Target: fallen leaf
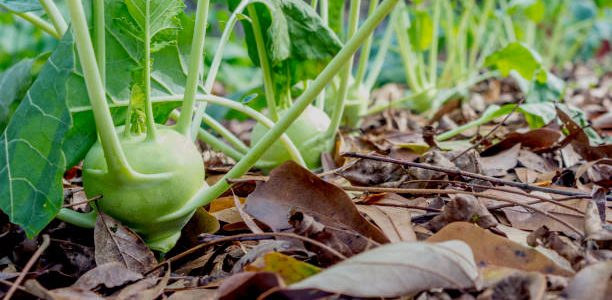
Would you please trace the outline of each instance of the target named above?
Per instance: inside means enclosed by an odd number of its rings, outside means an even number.
[[[211,300],[215,299],[216,290],[212,289],[200,288],[192,288],[194,289],[182,290],[178,291],[172,294],[168,299],[169,300]]]
[[[291,228],[288,220],[291,210],[298,210],[313,216],[318,221],[326,225],[355,231],[378,242],[385,243],[389,241],[381,231],[361,216],[346,192],[334,185],[324,181],[313,174],[290,160],[271,172],[269,180],[258,185],[254,192],[248,196],[245,211],[275,231],[279,231]]]
[[[349,181],[352,185],[359,186],[372,186],[396,181],[400,180],[405,173],[404,169],[399,165],[380,161],[359,159],[352,162],[348,167],[341,170],[336,174]]]
[[[514,132],[509,133],[499,142],[485,149],[481,154],[484,156],[490,156],[511,148],[519,143],[523,146],[522,147],[538,153],[539,152],[545,151],[553,147],[558,142],[562,135],[559,130],[547,128],[541,128],[533,130],[524,133]]]
[[[162,278],[148,277],[124,288],[114,297],[114,300],[146,300],[155,299],[163,293],[163,291],[167,285],[171,274],[169,269]]]
[[[569,116],[561,109],[557,108],[557,115],[569,133],[567,138],[576,152],[582,156],[585,160],[590,161],[612,157],[612,144],[607,144],[595,146],[591,146],[588,136],[580,126]]]
[[[258,272],[272,272],[278,274],[286,284],[293,284],[318,273],[322,270],[321,269],[305,262],[300,261],[290,256],[288,256],[278,252],[270,252],[259,258],[256,261],[245,267],[245,271]]]
[[[217,232],[220,228],[220,224],[218,219],[214,216],[208,212],[202,207],[199,207],[189,221],[182,230],[181,235],[181,239],[189,241],[189,245],[194,245],[198,244],[198,236],[203,233],[207,233],[211,234]]]
[[[480,267],[485,267],[491,265],[508,267],[528,271],[533,271],[564,276],[569,276],[573,274],[571,270],[562,269],[551,260],[534,249],[523,246],[508,239],[492,233],[487,230],[466,222],[455,222],[448,225],[426,240],[432,242],[439,242],[455,240],[459,240],[468,244],[471,248],[474,254],[475,260]]]
[[[112,288],[124,285],[124,284],[142,279],[143,277],[141,274],[127,269],[121,262],[110,262],[98,266],[82,275],[71,287],[88,290],[92,290],[99,286],[103,285],[107,288]]]
[[[357,205],[358,210],[370,217],[374,222],[383,232],[391,242],[410,241],[416,241],[416,235],[412,227],[411,218],[411,213],[409,209],[400,207],[394,207],[370,205]]]
[[[471,195],[466,195],[461,194],[457,195],[453,195],[451,201],[444,206],[442,213],[436,216],[429,222],[427,227],[434,232],[436,232],[448,224],[457,221],[468,221],[476,224],[485,229],[496,226],[498,223],[496,219],[480,201],[475,197]]]
[[[315,289],[356,297],[397,297],[407,295],[412,295],[418,292],[432,288],[447,288],[460,289],[480,286],[481,280],[470,249],[465,243],[458,241],[451,241],[442,243],[403,242],[385,245],[360,254],[348,259],[304,280],[290,286],[289,289]]]
[[[612,241],[612,230],[608,224],[604,227],[603,223],[600,217],[599,209],[598,208],[594,201],[589,201],[585,212],[584,229],[588,239],[599,241]]]
[[[523,272],[518,270],[500,267],[492,267],[483,269],[483,276],[487,285],[491,285],[491,299],[530,299],[532,300],[545,299],[547,284],[546,278],[543,274],[535,272]]]
[[[521,144],[519,143],[508,149],[491,156],[481,156],[482,169],[484,174],[490,176],[501,176],[506,175],[508,170],[512,169],[517,166],[518,162],[518,156],[521,148]]]
[[[281,278],[277,274],[270,272],[242,272],[244,273],[239,273],[223,280],[217,291],[217,299],[222,300],[243,300],[256,299],[262,294],[272,289],[284,286]]]
[[[612,283],[611,279],[612,273],[612,261],[606,261],[594,264],[587,267],[578,272],[574,278],[569,284],[565,290],[564,293],[567,299],[578,299],[601,300],[608,300],[612,294]]]
[[[83,299],[90,300],[100,300],[104,298],[94,292],[86,289],[71,287],[61,288],[50,290],[47,289],[34,279],[28,279],[24,284],[25,289],[31,294],[41,299],[60,300],[79,300]]]
[[[128,228],[104,213],[100,213],[94,230],[95,258],[97,266],[112,262],[118,262],[125,266],[128,270],[141,274],[152,268],[157,262],[153,253],[146,245],[140,237]]]
[[[523,166],[531,170],[536,171],[540,173],[547,173],[556,170],[556,167],[553,161],[546,159],[539,155],[527,150],[521,149],[518,156],[518,162]]]

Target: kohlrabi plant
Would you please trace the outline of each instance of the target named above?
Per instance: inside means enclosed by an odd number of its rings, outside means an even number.
[[[183,1],[177,0],[91,0],[92,14],[86,14],[82,0],[67,0],[70,29],[63,35],[62,14],[54,14],[55,6],[51,0],[41,1],[53,24],[41,19],[38,25],[52,29],[61,40],[20,103],[0,140],[0,155],[5,163],[0,168],[0,208],[30,236],[37,235],[54,217],[81,226],[94,227],[98,212],[103,212],[119,220],[140,234],[151,248],[165,253],[174,246],[184,225],[198,208],[211,202],[229,188],[228,179],[240,177],[253,167],[269,168],[277,164],[277,157],[261,160],[267,150],[279,143],[290,157],[305,165],[316,165],[319,160],[299,150],[310,138],[310,127],[329,131],[327,121],[311,104],[340,71],[345,69],[354,54],[395,6],[399,0],[384,0],[343,44],[335,40],[312,46],[319,38],[333,39],[326,26],[298,0],[269,1],[265,0],[236,1],[204,80],[202,80],[209,0],[198,0],[194,19],[184,11]],[[258,58],[264,77],[275,77],[264,81],[266,98],[270,100],[269,118],[242,103],[213,95],[211,91],[222,60],[223,51],[235,24],[240,18],[247,22],[247,46]],[[207,104],[224,106],[250,116],[265,128],[249,148],[205,112]],[[62,207],[62,174],[83,160],[83,185],[88,197],[101,196],[88,214]],[[209,187],[204,181],[204,162],[194,142],[196,138],[236,159],[237,163],[221,180]],[[278,40],[260,34],[271,28],[285,35]],[[225,141],[199,127],[202,121],[218,133]],[[304,83],[299,93],[294,95],[291,89],[300,81]],[[324,32],[309,39],[299,35]],[[30,5],[37,6],[36,1],[26,1]],[[166,122],[169,118],[175,121],[171,126]]]

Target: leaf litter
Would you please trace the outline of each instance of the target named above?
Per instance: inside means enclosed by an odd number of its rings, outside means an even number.
[[[490,122],[446,142],[433,142],[431,133],[448,130],[478,117],[476,108],[450,101],[428,120],[403,110],[391,109],[365,118],[360,133],[342,132],[325,170],[317,175],[289,161],[265,176],[256,172],[234,183],[233,193],[223,195],[194,215],[177,247],[163,256],[150,251],[136,234],[110,217],[102,215],[94,231],[80,229],[54,220],[43,233],[50,236],[49,246],[40,253],[42,237],[28,241],[23,230],[9,223],[3,214],[0,223],[0,255],[0,297],[15,285],[14,298],[77,299],[340,299],[413,297],[419,299],[606,299],[610,294],[612,222],[610,215],[610,145],[592,143],[586,129],[563,106],[556,109],[558,120],[538,129],[530,129],[521,116]],[[86,211],[92,200],[83,199],[79,168],[65,173],[65,204]],[[503,99],[519,102],[505,80],[485,82],[489,90],[476,95],[491,103]],[[227,170],[227,157],[205,149],[211,158],[206,165],[211,183]],[[587,115],[602,136],[609,135],[609,117],[602,105]],[[372,155],[432,167],[427,168],[371,159]],[[366,158],[351,158],[346,152],[362,153]],[[575,93],[566,101],[580,105]]]

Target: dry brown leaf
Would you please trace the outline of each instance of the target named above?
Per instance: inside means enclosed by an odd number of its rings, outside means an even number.
[[[129,270],[139,273],[143,273],[147,271],[157,264],[154,254],[146,245],[141,238],[128,228],[104,213],[100,213],[94,231],[95,255],[96,264],[101,265],[112,262],[118,262],[122,264]]]
[[[352,185],[359,186],[370,186],[399,181],[405,174],[404,169],[399,165],[380,161],[359,159],[360,160],[353,161],[350,166],[336,173],[349,181]]]
[[[113,300],[148,300],[155,299],[163,293],[163,291],[167,285],[171,274],[169,269],[162,278],[150,277],[144,279],[122,289]]]
[[[557,114],[559,118],[563,123],[569,134],[566,138],[571,144],[576,152],[582,156],[585,160],[590,161],[612,157],[612,144],[607,144],[595,146],[591,146],[588,136],[580,126],[569,116],[561,109],[557,108]]]
[[[74,288],[79,288],[87,290],[92,290],[99,286],[103,285],[107,288],[112,288],[120,286],[129,282],[133,282],[144,278],[141,274],[127,269],[121,262],[110,262],[98,266],[82,275],[72,286]]]
[[[242,300],[257,299],[258,296],[274,288],[278,288],[284,285],[281,278],[277,274],[269,272],[242,272],[244,273],[239,273],[223,280],[217,291],[217,299],[222,300]]]
[[[279,275],[286,284],[293,284],[313,275],[319,273],[321,269],[313,265],[303,262],[292,257],[278,252],[270,252],[259,258],[256,261],[245,267],[245,271],[258,272],[273,272]]]
[[[416,241],[416,235],[412,227],[411,218],[411,213],[409,209],[400,207],[394,207],[370,205],[357,205],[357,207],[361,212],[366,214],[378,226],[389,239],[391,242],[410,241]]]
[[[560,131],[558,130],[547,128],[541,128],[532,130],[525,133],[513,132],[506,135],[505,138],[496,144],[485,149],[481,154],[485,156],[490,156],[510,148],[519,143],[521,143],[522,147],[537,152],[546,151],[555,145],[562,135]]]
[[[449,241],[441,243],[401,242],[382,246],[352,257],[298,283],[291,285],[289,289],[316,289],[356,297],[397,297],[407,295],[412,295],[418,292],[432,288],[449,288],[458,289],[480,287],[481,281],[478,269],[473,259],[472,253],[468,245],[459,241]]]
[[[487,230],[466,222],[455,222],[448,225],[426,241],[437,242],[456,240],[464,241],[471,247],[476,261],[479,266],[483,267],[491,265],[508,267],[528,271],[535,271],[547,274],[552,274],[565,276],[569,276],[573,274],[570,270],[563,269],[548,258],[534,249],[523,246],[508,239],[492,233]]]
[[[354,204],[346,193],[335,185],[323,181],[314,174],[291,161],[288,161],[271,172],[269,180],[259,184],[254,192],[249,195],[245,211],[275,231],[278,231],[291,228],[288,220],[291,210],[298,210],[313,216],[318,221],[328,226],[355,231],[382,244],[389,241],[382,232],[360,215]]]
[[[484,228],[488,228],[496,226],[498,223],[494,217],[487,209],[475,196],[458,194],[460,195],[452,195],[452,200],[444,206],[443,212],[435,217],[427,224],[429,229],[435,232],[452,222],[461,221],[466,221],[473,222]]]
[[[47,289],[34,279],[28,279],[24,284],[25,289],[31,294],[41,299],[56,300],[100,300],[104,298],[97,294],[93,292],[86,289],[76,288],[70,287],[51,290]]]
[[[202,288],[195,288],[191,289],[178,291],[172,294],[167,300],[211,300],[215,299],[216,290],[212,289]]]
[[[208,212],[202,207],[199,207],[189,221],[182,230],[181,235],[181,239],[189,241],[189,245],[194,245],[198,244],[198,236],[203,233],[207,233],[211,234],[217,232],[220,228],[220,224],[217,218]]]
[[[540,173],[546,173],[554,171],[557,169],[553,161],[549,159],[546,159],[539,155],[527,150],[521,149],[518,156],[518,162],[523,166],[531,170],[536,171]]]
[[[612,295],[612,283],[611,279],[612,273],[612,260],[591,265],[581,270],[568,285],[564,292],[568,300],[569,299],[609,300]]]
[[[490,298],[480,296],[479,299],[527,299],[536,300],[545,299],[546,294],[547,282],[546,278],[543,274],[535,272],[524,272],[514,269],[499,267],[492,267],[483,269],[483,275],[486,286],[491,286],[490,290],[484,292],[484,294],[490,293]]]
[[[518,156],[521,148],[521,144],[519,143],[508,149],[491,156],[481,156],[480,160],[482,164],[482,169],[484,174],[490,176],[502,176],[507,174],[507,171],[512,169],[517,166],[518,160]]]

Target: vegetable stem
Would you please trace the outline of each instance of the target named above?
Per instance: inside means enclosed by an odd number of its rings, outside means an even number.
[[[248,12],[252,22],[251,23],[256,44],[260,66],[263,74],[264,88],[267,106],[271,120],[276,121],[279,117],[276,105],[276,101],[274,91],[274,84],[265,44],[256,10],[253,5],[247,7]]]
[[[429,53],[429,83],[433,86],[437,86],[437,73],[438,51],[439,27],[441,10],[440,1],[434,1],[433,17],[433,21],[432,40],[431,49]]]
[[[145,4],[144,49],[145,54],[144,63],[144,80],[145,104],[146,124],[147,132],[146,141],[152,141],[156,140],[156,131],[152,104],[151,99],[151,67],[152,63],[151,58],[151,47],[150,16],[150,1],[146,1]]]
[[[346,99],[348,94],[348,90],[349,78],[350,78],[354,53],[350,55],[350,59],[343,65],[340,75],[340,86],[337,95],[338,99],[335,99],[335,105],[332,113],[330,125],[324,136],[332,138],[336,133],[340,125],[344,112]],[[350,40],[354,35],[358,27],[361,0],[351,0],[351,3],[349,13],[349,26],[347,34],[347,40]],[[371,36],[367,36],[364,40],[367,40]]]
[[[416,93],[420,92],[422,89],[418,82],[415,67],[416,58],[412,54],[413,54],[406,30],[408,27],[408,22],[405,10],[405,6],[402,2],[397,9],[400,10],[397,17],[393,19],[393,25],[395,29],[399,46],[405,73],[407,77],[407,83],[411,90]]]
[[[387,25],[384,32],[382,40],[379,45],[377,53],[371,68],[365,80],[365,86],[368,91],[372,90],[381,71],[389,48],[390,47],[392,38],[394,33],[392,24],[395,17],[397,17],[397,13],[393,12],[390,17],[391,21]]]
[[[108,104],[105,98],[105,92],[96,61],[82,4],[80,0],[68,0],[68,7],[70,12],[75,39],[79,58],[81,63],[89,97],[93,112],[96,125],[100,138],[106,161],[109,171],[113,173],[130,175],[134,173],[131,168],[122,149],[114,127]]]
[[[13,11],[9,9],[5,5],[0,4],[0,8],[4,9],[13,13],[17,16],[29,22],[36,27],[43,31],[47,33],[56,39],[61,39],[61,35],[57,32],[53,25],[44,20],[35,14],[31,12],[22,13]]]
[[[195,25],[189,60],[189,67],[185,89],[185,93],[181,110],[182,112],[176,124],[176,130],[183,135],[189,136],[194,133],[191,133],[194,108],[194,97],[197,91],[200,72],[202,64],[205,41],[207,23],[209,7],[209,0],[198,0]]]
[[[93,3],[94,41],[95,45],[94,49],[96,56],[101,79],[104,87],[106,80],[106,58],[105,35],[105,21],[104,0],[94,0]]]
[[[364,43],[363,47],[361,48],[361,52],[359,57],[358,68],[356,72],[355,79],[355,86],[359,86],[362,82],[365,76],[366,70],[368,65],[372,44],[373,39],[373,35],[370,35]],[[378,0],[371,0],[370,5],[368,11],[368,15],[374,12],[378,4]]]
[[[68,208],[62,208],[59,212],[56,217],[62,221],[79,227],[86,228],[94,228],[96,223],[96,219],[98,214],[96,210],[93,210],[87,213],[78,212]]]
[[[209,203],[228,189],[229,187],[228,179],[238,178],[246,173],[257,161],[265,152],[286,130],[311,103],[346,63],[350,60],[366,38],[373,32],[376,27],[393,9],[399,0],[384,0],[378,8],[365,22],[358,32],[350,39],[346,43],[340,51],[330,62],[311,84],[307,90],[302,93],[287,112],[262,138],[223,178],[213,185],[209,187],[203,187],[193,196],[191,200],[179,210],[171,214],[165,216],[158,219],[157,221],[170,220],[178,216],[183,216],[192,212],[198,207]]]
[[[53,1],[54,0],[39,0],[40,4],[42,5],[50,19],[58,35],[63,36],[66,31],[68,26],[65,20],[57,7]]]
[[[202,117],[203,122],[218,133],[224,138],[241,153],[245,153],[249,151],[249,148],[237,137],[230,131],[217,121],[213,118],[206,114],[203,114]]]

